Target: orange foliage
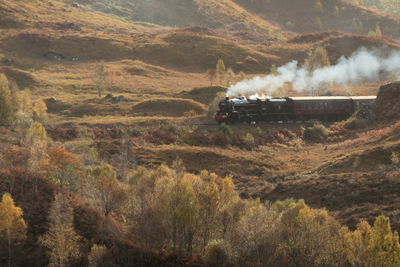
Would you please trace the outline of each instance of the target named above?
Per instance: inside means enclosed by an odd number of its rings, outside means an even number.
[[[56,147],[52,147],[47,150],[47,152],[49,156],[49,163],[48,163],[51,168],[59,169],[63,169],[67,167],[68,166],[72,165],[76,166],[79,165],[79,162],[73,153],[69,152],[62,148]]]

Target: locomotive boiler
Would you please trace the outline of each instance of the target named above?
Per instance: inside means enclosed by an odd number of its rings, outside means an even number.
[[[349,117],[357,110],[364,106],[372,104],[375,100],[377,96],[354,96],[350,97],[342,96],[319,96],[317,97],[297,97],[275,98],[250,98],[242,97],[231,99],[227,98],[219,102],[219,109],[215,115],[215,120],[219,123],[257,122],[300,121],[316,120],[327,121],[338,121],[343,120]]]

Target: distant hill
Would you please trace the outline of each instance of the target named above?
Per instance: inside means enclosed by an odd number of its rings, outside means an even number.
[[[182,27],[200,25],[215,28],[222,28],[228,30],[241,30],[260,31],[266,33],[276,30],[292,31],[300,33],[329,30],[337,30],[360,34],[365,34],[375,30],[378,25],[386,36],[400,37],[400,22],[392,17],[386,16],[376,10],[365,7],[341,0],[257,0],[184,0],[137,0],[133,2],[129,0],[78,0],[82,3],[87,4],[96,10],[120,16],[136,21],[143,21],[171,27]]]
[[[20,83],[25,80],[15,73],[31,76],[36,85],[42,83],[36,72],[50,66],[83,68],[84,78],[64,80],[60,79],[58,83],[63,87],[78,84],[91,88],[93,65],[85,65],[104,61],[117,72],[116,76],[125,74],[125,65],[118,62],[126,60],[138,60],[150,69],[158,65],[176,76],[184,77],[186,73],[201,73],[204,80],[202,86],[208,84],[208,78],[203,74],[208,69],[214,67],[218,59],[223,59],[227,67],[231,67],[237,73],[242,71],[248,74],[267,73],[273,64],[278,65],[284,64],[292,60],[303,62],[309,50],[317,46],[327,47],[332,64],[342,55],[349,55],[362,46],[371,47],[387,46],[392,47],[399,47],[399,43],[391,39],[336,31],[309,32],[316,29],[311,17],[318,14],[314,6],[315,0],[297,0],[290,9],[288,0],[253,1],[229,0],[189,0],[185,1],[171,0],[158,1],[154,0],[145,1],[111,0],[106,1],[90,0],[79,0],[80,4],[73,4],[59,0],[26,0],[18,2],[11,0],[0,0],[0,65],[6,65],[10,77]],[[321,0],[324,12],[329,13],[334,3],[362,14],[367,18],[385,21],[396,24],[392,19],[337,0],[329,1],[330,5]],[[142,86],[148,88],[154,88],[153,74],[143,75],[134,72],[129,74],[134,79],[139,79],[150,86]],[[289,17],[299,32],[305,32],[299,35],[289,31],[289,25],[285,22]],[[346,25],[343,13],[336,21],[338,28]],[[125,20],[129,13],[135,21]],[[390,26],[393,31],[400,30],[398,26]],[[176,23],[180,28],[170,27]],[[189,26],[202,24],[207,26]],[[239,24],[244,27],[232,27]],[[149,23],[168,25],[162,26]],[[27,87],[25,82],[21,87]],[[195,82],[196,87],[201,85]]]
[[[123,17],[135,21],[141,21],[165,26],[176,27],[183,27],[200,25],[215,28],[223,28],[229,30],[242,30],[257,31],[267,33],[278,29],[266,20],[262,19],[243,8],[231,0],[138,0],[134,1],[128,0],[79,0],[78,2],[85,4],[93,8],[93,9]]]
[[[284,29],[300,33],[330,30],[337,30],[354,33],[363,34],[367,34],[371,31],[375,31],[378,24],[384,35],[396,37],[400,37],[400,21],[391,17],[385,16],[374,10],[340,0],[261,0],[257,1],[239,0],[233,0],[250,12],[270,21],[277,23]]]

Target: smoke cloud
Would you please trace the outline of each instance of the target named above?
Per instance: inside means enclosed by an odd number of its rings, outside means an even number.
[[[241,81],[236,84],[229,87],[227,92],[227,96],[254,95],[270,95],[278,89],[287,84],[291,84],[293,88],[298,91],[302,91],[306,89],[318,90],[331,83],[342,85],[347,85],[379,80],[380,75],[394,73],[396,77],[400,77],[400,50],[378,49],[371,49],[361,48],[352,54],[349,58],[341,57],[335,65],[320,68],[313,71],[308,71],[306,67],[300,67],[297,61],[293,61],[282,66],[277,69],[277,75],[269,75],[262,77],[258,76],[248,80]]]

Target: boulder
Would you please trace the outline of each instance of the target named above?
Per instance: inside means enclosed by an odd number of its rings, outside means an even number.
[[[51,60],[55,60],[59,61],[64,59],[65,57],[61,54],[54,52],[48,52],[44,54],[44,57],[47,59]]]

